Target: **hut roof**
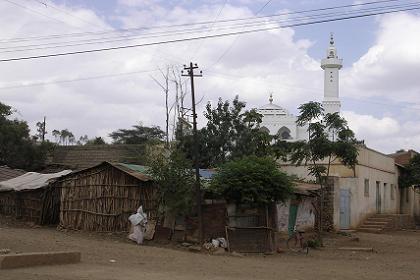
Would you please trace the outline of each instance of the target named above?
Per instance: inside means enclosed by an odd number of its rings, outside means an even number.
[[[107,166],[111,166],[137,179],[145,182],[147,181],[151,181],[152,179],[147,173],[147,171],[148,167],[146,166],[131,164],[104,161],[94,166],[73,172],[64,177],[70,177],[70,176],[83,173],[99,167],[104,165]]]
[[[26,173],[26,171],[19,169],[13,169],[7,166],[0,166],[0,182],[14,178],[15,178]]]
[[[57,173],[43,174],[35,172],[28,172],[22,175],[15,178],[0,182],[0,191],[8,191],[12,190],[16,191],[29,190],[38,189],[48,185],[48,184],[55,179],[68,174],[71,173],[71,170],[65,170]]]
[[[54,149],[50,156],[48,165],[60,166],[61,165],[73,170],[81,170],[101,164],[103,162],[120,162],[138,164],[143,164],[140,159],[144,158],[144,154],[146,147],[145,145],[127,145],[120,144],[116,145],[95,145],[73,146],[59,146]]]
[[[313,196],[315,192],[319,190],[320,188],[321,187],[317,184],[308,183],[304,182],[295,182],[295,184],[294,193],[302,195],[311,196]]]
[[[113,163],[107,162],[107,163],[124,172],[142,181],[149,181],[153,179],[149,176],[147,174],[148,167],[146,166],[132,164],[118,163]]]

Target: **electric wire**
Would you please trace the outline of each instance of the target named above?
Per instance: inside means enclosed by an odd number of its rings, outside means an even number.
[[[208,31],[211,31],[212,27],[207,28],[209,29],[189,29],[177,32],[159,32],[153,35],[143,36],[128,37],[125,39],[108,40],[102,41],[93,40],[71,41],[73,42],[78,42],[74,44],[68,43],[52,43],[38,44],[19,46],[0,47],[0,53],[20,52],[24,51],[33,50],[50,49],[64,47],[70,47],[94,44],[112,43],[120,41],[139,39],[144,39],[160,37],[179,35],[191,34]],[[325,13],[321,14],[275,21],[271,20],[271,21],[258,22],[255,24],[249,24],[238,26],[228,26],[218,29],[218,31],[244,27],[257,27],[262,25],[275,24],[281,24],[303,20],[327,18],[333,16],[337,16],[337,13]],[[420,3],[412,4],[407,5],[398,5],[379,7],[341,13],[341,15],[349,15],[363,12],[382,11],[391,8],[417,7]],[[113,38],[119,38],[118,36]],[[108,39],[107,37],[102,39]]]
[[[364,13],[350,16],[339,17],[323,20],[317,20],[286,25],[277,26],[253,29],[215,34],[209,35],[184,38],[180,38],[137,44],[109,47],[75,51],[63,52],[48,54],[28,56],[17,57],[2,59],[0,59],[0,62],[4,62],[24,60],[37,59],[51,57],[74,55],[78,54],[91,53],[115,50],[133,48],[150,46],[173,43],[177,43],[210,38],[219,38],[228,36],[274,30],[282,28],[295,27],[318,24],[322,23],[339,21],[387,14],[405,11],[419,10],[420,7],[416,6],[416,7],[396,9],[379,12]]]
[[[57,34],[42,36],[21,37],[15,38],[4,39],[0,39],[0,42],[11,42],[31,40],[43,40],[71,36],[76,36],[97,35],[111,33],[117,33],[137,31],[142,30],[140,31],[166,28],[181,27],[196,25],[211,24],[214,22],[212,21],[203,21],[199,22],[196,22],[179,24],[165,25],[146,27],[141,27],[121,29],[117,29],[109,31],[95,32],[91,31],[89,32],[85,32],[62,34]],[[285,12],[271,15],[263,16],[258,16],[242,18],[230,19],[218,20],[217,23],[232,22],[275,17],[297,14],[307,13],[321,11],[338,9],[356,7],[365,6],[384,3],[389,2],[397,2],[402,0],[384,0],[382,1],[377,1],[369,2],[347,5],[335,6],[331,7],[297,11]],[[4,0],[9,1],[11,0]]]
[[[63,9],[61,9],[57,7],[52,3],[47,3],[46,0],[43,1],[39,0],[33,0],[41,4],[45,5],[46,8],[49,8],[48,7],[65,14],[80,21],[90,25],[93,25],[101,29],[103,29],[103,26],[97,25],[99,24],[87,20],[83,18],[77,16]],[[28,0],[26,1],[30,1],[32,0]]]

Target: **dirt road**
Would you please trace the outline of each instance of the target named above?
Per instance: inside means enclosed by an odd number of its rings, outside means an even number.
[[[327,280],[332,279],[342,280],[349,279],[375,279],[388,280],[420,279],[420,232],[394,232],[380,235],[359,233],[360,242],[351,241],[347,238],[333,235],[326,240],[327,248],[320,250],[313,250],[306,256],[286,253],[267,256],[256,255],[241,257],[207,255],[151,246],[138,246],[115,236],[73,232],[62,232],[48,228],[26,228],[0,225],[0,248],[9,248],[15,252],[66,250],[77,250],[82,252],[82,262],[79,264],[37,267],[11,270],[0,270],[0,279],[29,279],[125,279],[129,280],[138,279],[249,279],[286,279],[290,280],[317,279]],[[337,246],[371,246],[377,249],[376,253],[344,251],[337,251]]]

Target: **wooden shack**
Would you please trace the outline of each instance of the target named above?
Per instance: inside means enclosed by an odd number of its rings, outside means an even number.
[[[70,170],[49,174],[42,174],[34,172],[28,172],[15,178],[0,182],[0,215],[8,216],[25,221],[43,225],[56,224],[58,223],[60,203],[59,194],[59,190],[54,188],[54,183],[58,178],[71,172]]]
[[[146,167],[137,165],[118,163],[104,162],[95,166],[67,175],[57,182],[57,187],[61,189],[60,226],[64,228],[104,232],[110,232],[127,231],[130,226],[128,218],[131,214],[135,213],[138,207],[142,205],[145,212],[151,217],[156,217],[157,205],[155,197],[156,189],[153,182],[150,177],[146,175]]]

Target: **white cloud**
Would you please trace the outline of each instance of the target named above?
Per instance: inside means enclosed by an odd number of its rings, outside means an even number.
[[[420,17],[406,13],[400,13],[392,15],[381,17],[377,34],[376,42],[348,71],[344,71],[342,87],[344,95],[362,98],[380,96],[395,101],[402,101],[420,103],[419,97],[420,93],[420,80],[418,79],[420,70],[420,38],[417,33],[420,29]]]
[[[0,87],[43,81],[54,81],[117,73],[151,70],[168,65],[181,65],[192,60],[198,63],[203,72],[203,77],[196,80],[197,100],[202,99],[197,112],[202,112],[206,101],[215,100],[220,96],[224,99],[232,99],[237,93],[251,108],[267,103],[269,93],[273,92],[276,103],[294,112],[299,104],[312,100],[322,100],[323,74],[318,62],[307,54],[314,43],[308,40],[296,40],[294,29],[288,28],[268,32],[190,42],[55,58],[5,63],[0,63]],[[103,136],[116,129],[129,127],[140,120],[146,125],[164,125],[164,97],[161,90],[149,76],[159,77],[159,71],[69,83],[61,83],[7,90],[0,90],[0,101],[14,106],[32,126],[46,114],[48,130],[69,128],[75,135]],[[345,96],[364,100],[368,97],[384,102],[391,99],[396,105],[400,101],[419,103],[420,86],[418,76],[420,69],[420,36],[420,17],[406,14],[380,17],[376,40],[370,50],[349,68],[342,70],[341,94]],[[400,148],[420,148],[420,114],[413,111],[393,110],[385,112],[371,112],[369,108],[348,108],[344,114],[359,138],[364,139],[369,146],[388,153]],[[91,9],[60,6],[76,18],[48,9],[48,15],[68,23],[56,22],[15,8],[0,2],[0,26],[0,38],[37,36],[99,30],[97,26],[112,29],[110,25]],[[165,1],[153,1],[121,0],[114,14],[106,17],[120,22],[123,27],[167,25],[214,20],[223,1],[213,2],[209,1],[191,8],[184,2],[171,2],[170,6],[161,4]],[[148,42],[152,40],[128,40],[114,43],[18,53],[0,53],[1,58],[25,54],[53,53],[59,51]],[[248,17],[254,15],[249,8],[228,2],[218,19]],[[40,10],[35,0],[31,7]],[[175,38],[173,33],[163,39]],[[189,99],[184,102],[189,106]],[[10,46],[4,43],[1,47]]]
[[[45,59],[4,63],[0,65],[0,87],[34,82],[73,79],[105,74],[149,70],[171,64],[181,65],[193,58],[203,70],[204,77],[197,80],[197,99],[203,98],[198,112],[202,111],[207,100],[216,100],[220,96],[226,99],[231,99],[237,94],[253,108],[267,102],[269,92],[273,91],[277,103],[288,108],[294,108],[308,99],[307,90],[299,86],[304,84],[313,88],[319,88],[322,82],[322,73],[317,62],[308,56],[307,51],[311,44],[308,40],[295,41],[293,29],[283,29],[270,32],[245,35],[238,38],[232,37],[159,46]],[[48,130],[68,128],[77,135],[102,135],[116,129],[129,127],[139,121],[143,121],[145,125],[164,125],[164,97],[160,89],[148,75],[160,76],[157,72],[93,80],[70,83],[63,83],[9,90],[0,90],[0,100],[17,108],[21,113],[23,118],[34,124],[46,114]],[[190,10],[180,6],[168,8],[157,1],[125,1],[113,18],[122,21],[124,27],[163,25],[208,20],[214,20],[221,3],[202,5]],[[79,32],[74,26],[84,26],[85,30],[91,31],[85,21],[77,22],[77,18],[64,16],[71,24],[53,24],[47,19],[27,15],[24,11],[12,9],[16,14],[13,20],[0,17],[2,27],[0,37],[16,37]],[[92,11],[82,8],[70,8],[62,6],[68,12],[108,28],[112,28]],[[236,18],[253,16],[249,8],[230,5],[226,5],[220,18]],[[107,44],[83,46],[75,48],[80,49],[144,42],[148,40],[128,40],[117,44]],[[12,10],[10,6],[0,5],[1,14],[10,14]],[[48,53],[64,50],[60,48],[47,50],[42,52],[34,51],[30,54]],[[18,56],[22,53],[0,54],[1,57]],[[213,65],[227,49],[230,49],[217,65]],[[322,94],[320,91],[316,97],[320,99]],[[58,14],[50,14],[58,19]]]
[[[351,129],[355,132],[356,136],[360,139],[371,139],[375,137],[379,137],[392,136],[399,134],[400,130],[400,126],[397,120],[389,117],[376,118],[370,115],[362,115],[349,111],[342,112],[343,117],[347,120]]]

